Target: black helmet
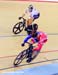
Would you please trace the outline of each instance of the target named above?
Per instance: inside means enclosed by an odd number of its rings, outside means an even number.
[[[37,31],[38,27],[38,26],[35,22],[32,26],[32,30],[35,31]]]
[[[33,5],[29,5],[28,8],[31,13],[33,9]]]
[[[38,26],[35,22],[35,24],[33,24],[32,29],[32,35],[31,33],[32,37],[36,37],[37,36],[37,32]]]

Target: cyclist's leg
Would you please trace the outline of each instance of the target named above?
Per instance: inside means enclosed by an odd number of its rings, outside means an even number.
[[[33,49],[32,56],[27,59],[28,64],[30,62],[37,56],[41,49],[43,45],[44,44],[38,43],[36,47]]]
[[[33,49],[31,50],[29,50],[28,53],[28,57],[32,57]],[[34,44],[35,42],[33,38],[32,38],[29,40],[30,44]]]
[[[33,25],[28,25],[25,29],[26,32],[27,30],[27,34],[30,35],[31,34],[32,26]]]
[[[29,63],[34,59],[35,59],[38,54],[40,51],[38,51],[34,50],[32,54],[32,56],[31,54],[27,60],[28,64]]]
[[[36,51],[38,50],[34,50],[32,56],[32,60],[36,58],[36,57],[40,52],[40,50]]]
[[[29,18],[27,21],[27,25],[26,23],[27,27],[30,25],[32,25],[33,19],[34,18]]]
[[[47,39],[42,42],[37,44],[37,45],[33,50],[32,58],[34,59],[38,54],[41,50],[42,48],[42,47],[47,40]]]
[[[32,53],[33,51],[32,50],[28,50],[28,53],[27,58],[32,57]]]

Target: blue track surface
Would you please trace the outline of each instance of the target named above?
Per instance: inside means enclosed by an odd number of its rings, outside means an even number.
[[[51,64],[40,66],[35,67],[26,69],[13,72],[1,74],[0,75],[58,75],[58,63],[53,63],[55,64]]]

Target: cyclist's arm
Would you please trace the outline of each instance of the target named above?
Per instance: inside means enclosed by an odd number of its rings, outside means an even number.
[[[26,15],[28,10],[26,9],[23,15],[21,16],[24,17]]]
[[[23,18],[25,16],[25,12],[22,16]]]
[[[31,35],[29,35],[24,39],[24,43],[26,43],[31,37]]]

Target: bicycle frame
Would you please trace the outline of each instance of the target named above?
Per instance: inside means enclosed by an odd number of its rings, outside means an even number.
[[[23,59],[27,58],[28,54],[29,53],[31,49],[33,49],[32,43],[31,45],[28,41],[27,43],[29,44],[29,49],[28,47],[25,51],[24,49],[21,53],[19,53],[15,59],[13,64],[15,65],[13,66],[18,66],[22,61]]]
[[[25,27],[26,23],[26,19],[25,19],[22,17],[20,17],[19,20],[23,19],[22,20],[24,21],[22,21]]]

